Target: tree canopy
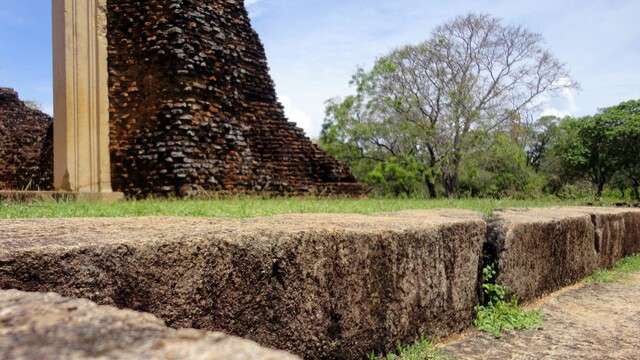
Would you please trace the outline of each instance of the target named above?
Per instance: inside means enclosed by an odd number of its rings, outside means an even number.
[[[636,199],[640,201],[640,100],[631,100],[618,105],[602,109],[596,115],[575,119],[568,119],[561,125],[566,134],[564,140],[558,144],[556,152],[562,157],[564,172],[574,177],[583,177],[589,179],[596,189],[595,197],[600,199],[605,186],[617,174],[627,179]]]
[[[352,81],[357,93],[344,99],[332,99],[327,102],[325,123],[319,140],[324,149],[352,165],[357,175],[366,176],[373,173],[375,181],[401,181],[406,184],[409,178],[414,186],[417,178],[423,182],[432,198],[437,196],[436,184],[440,183],[448,197],[458,196],[460,188],[460,172],[470,153],[480,156],[478,143],[490,133],[501,132],[516,125],[525,127],[537,109],[542,94],[553,94],[562,89],[577,87],[565,66],[546,49],[543,37],[520,26],[504,25],[498,19],[488,15],[469,14],[455,19],[437,27],[428,39],[417,45],[408,45],[394,50],[378,59],[371,70],[358,69]],[[395,164],[394,176],[378,176],[389,171],[389,164]],[[397,165],[409,172],[398,178]],[[497,148],[508,149],[508,145],[496,143]],[[382,172],[381,162],[386,164]]]

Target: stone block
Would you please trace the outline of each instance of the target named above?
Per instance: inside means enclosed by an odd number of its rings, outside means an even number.
[[[99,306],[89,300],[65,298],[55,293],[29,293],[13,290],[0,290],[0,357],[7,359],[35,360],[40,359],[129,359],[133,360],[160,359],[237,360],[292,360],[300,358],[287,353],[264,348],[253,342],[219,333],[211,333],[189,329],[178,330],[167,328],[162,321],[153,315],[126,310],[122,310],[109,306]]]
[[[577,282],[589,275],[599,268],[608,268],[623,257],[636,251],[640,243],[640,211],[633,209],[611,208],[560,207],[523,210],[505,210],[494,213],[494,218],[489,219],[487,253],[492,254],[488,261],[495,262],[498,272],[497,282],[507,287],[510,292],[517,295],[521,301],[528,301]]]
[[[355,215],[292,215],[242,220],[191,218],[80,219],[14,220],[0,222],[0,288],[40,292],[55,291],[65,296],[87,298],[98,303],[153,313],[172,327],[220,331],[254,340],[262,345],[290,351],[305,358],[362,359],[369,351],[390,351],[396,343],[410,343],[421,335],[444,336],[462,330],[471,324],[474,306],[478,303],[478,270],[486,226],[480,215],[471,211],[415,211],[371,216]]]

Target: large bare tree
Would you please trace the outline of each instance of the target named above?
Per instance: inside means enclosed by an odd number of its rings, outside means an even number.
[[[352,110],[341,113],[359,114],[348,119],[337,119],[331,109],[337,109],[337,101],[329,105],[326,128],[351,122],[351,128],[359,128],[358,139],[362,154],[374,150],[379,153],[387,151],[402,152],[423,163],[425,171],[424,179],[431,195],[435,196],[435,173],[441,179],[447,196],[454,197],[458,195],[460,169],[464,153],[474,146],[475,135],[502,129],[530,118],[536,111],[542,94],[553,94],[562,89],[577,87],[565,66],[549,52],[541,34],[532,32],[520,26],[502,25],[499,19],[488,15],[469,14],[455,19],[436,28],[429,39],[418,45],[410,45],[399,48],[378,59],[370,72],[360,71],[353,77],[359,93],[348,101]],[[354,136],[344,136],[352,141]]]

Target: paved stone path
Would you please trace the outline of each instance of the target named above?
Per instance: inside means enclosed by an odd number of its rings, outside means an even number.
[[[545,321],[543,330],[523,331],[513,331],[505,333],[501,339],[495,339],[492,335],[475,331],[443,346],[443,352],[458,359],[611,359],[623,359],[636,360],[640,359],[640,272],[619,283],[609,284],[587,285],[567,290],[551,296],[540,308]]]

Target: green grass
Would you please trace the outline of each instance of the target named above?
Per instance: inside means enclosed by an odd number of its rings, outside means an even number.
[[[415,209],[435,209],[439,208],[466,209],[480,212],[486,215],[499,208],[524,208],[581,205],[580,201],[565,201],[545,199],[535,200],[460,199],[456,200],[448,199],[429,200],[417,199],[348,199],[278,198],[268,199],[246,198],[233,198],[229,199],[195,200],[164,199],[132,200],[108,204],[96,202],[56,201],[51,200],[17,203],[0,202],[0,219],[29,218],[105,217],[169,216],[243,218],[293,213],[350,213],[367,214]]]
[[[433,342],[426,338],[422,338],[412,345],[403,346],[399,345],[396,352],[381,356],[378,356],[374,354],[370,354],[368,357],[369,360],[422,360],[426,359],[439,360],[454,359],[443,355]]]
[[[610,283],[624,281],[628,274],[640,272],[640,254],[621,259],[611,270],[602,269],[598,270],[592,275],[585,279],[585,282],[598,284],[603,283]]]

